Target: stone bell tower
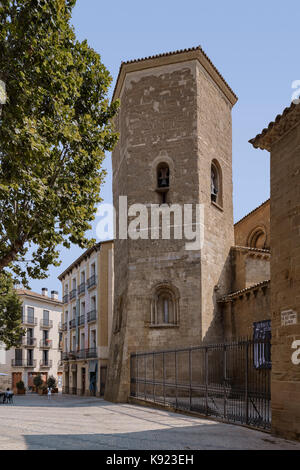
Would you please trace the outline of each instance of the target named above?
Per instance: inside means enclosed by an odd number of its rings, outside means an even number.
[[[149,209],[153,203],[167,208],[176,203],[183,209],[187,203],[194,208],[200,203],[204,209],[204,245],[196,250],[187,249],[187,239],[174,236],[175,228],[171,229],[170,240],[151,236],[152,220],[149,215],[149,231],[138,239],[126,238],[117,228],[115,243],[115,285],[114,318],[105,398],[111,401],[127,401],[130,383],[130,352],[163,349],[200,344],[203,340],[216,339],[222,336],[216,299],[230,290],[229,251],[234,242],[232,199],[232,140],[231,109],[238,99],[201,48],[195,48],[122,63],[113,97],[121,102],[120,111],[116,122],[120,140],[112,155],[114,204],[117,214],[117,223],[124,210],[119,204],[119,196],[126,196],[130,222],[130,207],[134,204],[141,204]],[[176,226],[175,215],[171,214],[170,225]]]

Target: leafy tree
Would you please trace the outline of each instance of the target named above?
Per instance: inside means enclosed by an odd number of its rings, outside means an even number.
[[[8,273],[0,272],[0,341],[5,343],[7,349],[18,344],[20,341],[20,337],[24,334],[24,330],[21,325],[21,313],[22,303],[15,291],[12,276]]]
[[[16,385],[17,389],[19,390],[23,390],[25,389],[25,385],[23,381],[21,380],[17,382]]]
[[[100,187],[105,175],[102,164],[106,151],[111,151],[117,140],[117,134],[113,131],[112,120],[117,111],[118,102],[109,104],[107,96],[112,77],[101,62],[100,56],[85,42],[77,42],[70,19],[76,0],[0,0],[0,80],[6,84],[6,99],[0,118],[0,273],[8,267],[26,287],[28,278],[44,278],[49,264],[59,265],[59,245],[70,247],[71,242],[85,249],[95,242],[86,238],[85,233],[90,227],[100,199]]]
[[[54,376],[49,376],[47,380],[47,386],[53,389],[54,388],[56,388],[56,380]]]

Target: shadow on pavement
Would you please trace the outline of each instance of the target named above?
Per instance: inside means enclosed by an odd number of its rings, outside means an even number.
[[[107,434],[75,434],[47,435],[23,435],[28,450],[109,450],[113,451],[124,450],[226,450],[253,450],[257,449],[266,450],[275,450],[280,447],[279,441],[271,438],[264,434],[260,437],[253,435],[253,439],[249,438],[249,432],[244,433],[240,433],[238,438],[233,440],[231,433],[226,434],[220,431],[219,426],[215,424],[207,427],[202,425],[197,425],[185,427],[177,427],[144,431]]]

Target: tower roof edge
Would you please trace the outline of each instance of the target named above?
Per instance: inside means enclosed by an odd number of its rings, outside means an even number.
[[[203,67],[217,85],[223,92],[233,106],[237,101],[238,99],[236,95],[225,80],[221,74],[200,46],[196,46],[196,47],[158,54],[143,58],[135,59],[124,62],[121,63],[113,95],[113,100],[119,98],[124,80],[127,73],[133,72],[166,65],[193,60],[198,60]]]

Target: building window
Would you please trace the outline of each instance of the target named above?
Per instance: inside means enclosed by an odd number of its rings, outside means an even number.
[[[153,291],[152,295],[151,304],[151,318],[150,322],[152,326],[177,325],[179,318],[179,295],[177,289],[167,283],[163,283],[156,286]]]
[[[34,320],[34,308],[32,307],[27,307],[27,311],[28,321],[32,322],[33,324]]]
[[[254,367],[257,369],[265,368],[263,369],[271,369],[271,320],[264,320],[266,321],[257,322],[253,323],[253,355]]]
[[[45,325],[49,325],[49,311],[47,310],[43,310],[43,324]]]
[[[212,164],[211,165],[211,201],[217,204],[221,207],[223,206],[222,195],[222,177],[221,170],[220,166],[216,160],[213,160]]]
[[[96,268],[95,263],[92,263],[91,266],[91,276],[94,276],[96,272]]]
[[[157,168],[157,187],[160,188],[169,188],[169,178],[170,174],[169,167],[166,163],[160,163]]]

